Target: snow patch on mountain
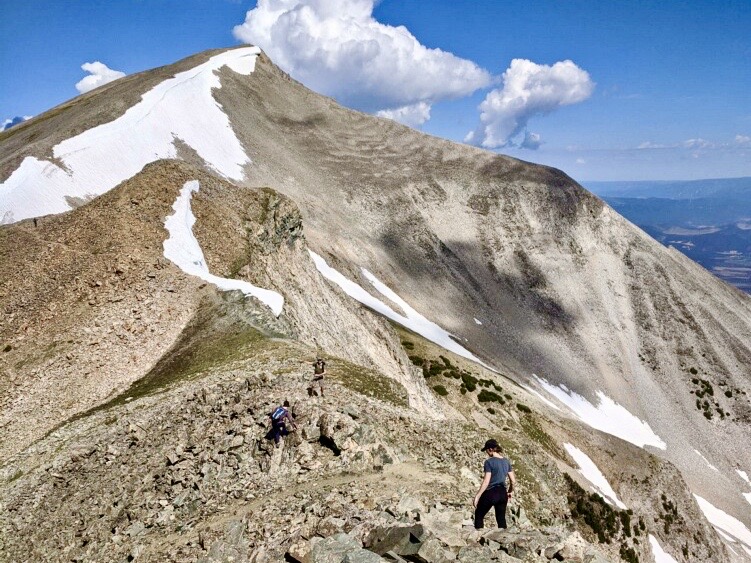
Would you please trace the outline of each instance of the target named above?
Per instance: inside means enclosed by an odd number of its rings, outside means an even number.
[[[206,163],[228,179],[243,180],[243,168],[250,160],[232,129],[229,119],[212,95],[212,90],[222,86],[216,71],[226,66],[243,75],[253,73],[256,58],[260,51],[256,46],[226,51],[213,57],[206,62],[162,82],[144,94],[141,100],[117,119],[85,131],[60,143],[53,148],[54,162],[28,156],[0,187],[0,223],[10,223],[31,217],[64,212],[71,209],[68,198],[86,199],[103,194],[137,173],[148,163],[161,159],[178,157],[174,141],[179,139],[194,149]]]
[[[678,563],[676,559],[669,554],[663,550],[658,541],[654,536],[650,534],[649,536],[649,540],[652,550],[653,555],[656,563]]]
[[[539,385],[571,410],[585,423],[594,428],[622,439],[640,447],[644,447],[648,445],[661,449],[666,449],[667,445],[651,428],[648,423],[639,419],[621,405],[615,402],[601,391],[596,392],[598,404],[594,405],[584,397],[562,385],[553,385],[543,378],[533,375]]]
[[[715,528],[722,537],[729,541],[738,541],[746,552],[751,556],[751,531],[740,521],[734,517],[717,508],[708,501],[698,495],[693,494],[701,510],[707,519]]]
[[[201,248],[192,230],[196,220],[191,208],[191,202],[192,194],[199,191],[199,181],[190,181],[185,183],[172,207],[174,213],[166,218],[165,227],[170,235],[163,243],[164,256],[186,273],[200,278],[212,284],[225,291],[238,290],[247,295],[255,297],[268,306],[277,317],[281,314],[284,302],[283,296],[273,291],[257,287],[245,281],[219,277],[210,273]]]
[[[705,456],[698,451],[699,450],[694,449],[694,452],[706,463],[708,467],[715,471],[719,472],[719,469],[710,463]]]
[[[404,315],[399,314],[385,303],[372,295],[359,285],[348,279],[342,274],[333,268],[320,255],[308,250],[318,270],[324,277],[337,285],[348,295],[369,308],[407,328],[449,351],[491,369],[473,354],[455,341],[453,336],[438,325],[429,320],[416,311],[392,290],[365,268],[361,268],[362,274],[378,292],[398,306],[404,311]]]
[[[564,443],[563,445],[567,452],[579,467],[579,472],[589,481],[604,500],[610,504],[614,504],[619,508],[623,510],[627,509],[626,505],[620,500],[605,477],[593,461],[582,451],[570,443]]]
[[[749,484],[751,484],[751,480],[749,479],[748,474],[744,471],[740,470],[736,470],[737,474],[745,481]]]

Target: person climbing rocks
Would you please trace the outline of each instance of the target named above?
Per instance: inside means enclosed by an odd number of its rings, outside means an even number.
[[[312,383],[308,390],[310,396],[318,395],[323,396],[324,394],[324,379],[326,372],[326,362],[319,356],[313,364],[314,371],[314,375]]]
[[[280,439],[296,429],[296,424],[293,416],[289,409],[289,401],[285,400],[283,405],[277,407],[270,415],[272,423],[272,428],[268,437],[273,440],[277,446],[280,444]]]
[[[474,519],[474,527],[481,530],[484,526],[484,519],[491,507],[495,508],[496,521],[499,528],[506,528],[506,510],[508,502],[512,495],[515,484],[515,475],[510,461],[503,454],[502,449],[496,440],[488,439],[481,451],[486,452],[488,456],[484,463],[484,478],[472,504],[475,508]],[[508,491],[506,487],[507,476],[510,482]]]

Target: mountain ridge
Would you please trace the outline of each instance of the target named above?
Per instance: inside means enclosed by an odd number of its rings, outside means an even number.
[[[140,218],[123,233],[150,233],[148,260],[134,268],[137,275],[146,270],[157,286],[166,338],[127,378],[129,384],[143,377],[179,340],[202,295],[216,291],[182,272],[161,256],[165,217],[184,181],[199,179],[195,231],[212,273],[246,280],[285,295],[285,306],[278,320],[260,306],[249,318],[332,356],[346,355],[401,384],[420,415],[485,424],[433,392],[389,323],[359,306],[340,289],[322,279],[302,244],[319,254],[344,276],[375,296],[379,291],[361,274],[364,267],[416,311],[441,327],[497,371],[508,374],[538,416],[567,419],[602,430],[602,410],[610,405],[629,423],[643,420],[667,445],[666,451],[650,450],[679,467],[689,488],[736,517],[747,520],[747,501],[737,492],[743,482],[734,472],[751,468],[747,444],[751,410],[748,399],[751,359],[751,301],[678,253],[663,248],[561,172],[427,136],[394,123],[348,110],[301,87],[260,54],[250,75],[220,68],[221,88],[211,92],[249,158],[242,181],[228,182],[185,141],[176,142],[175,154],[188,162],[163,161],[150,165],[116,189],[64,215],[0,227],[4,276],[0,303],[5,311],[45,300],[37,293],[36,257],[9,243],[32,239],[36,229],[47,229],[44,242],[51,260],[57,239],[89,213],[98,218],[101,250],[93,244],[94,256],[122,237],[108,228],[121,210]],[[0,357],[4,375],[3,404],[27,403],[25,410],[7,411],[2,431],[8,436],[39,416],[40,396],[60,385],[48,368],[66,362],[69,385],[104,389],[114,353],[126,354],[134,342],[115,325],[109,363],[94,354],[93,382],[78,377],[88,359],[75,337],[71,349],[23,349],[21,312],[10,326],[0,326],[0,339],[12,347]],[[111,304],[103,280],[75,295],[104,315],[133,316],[138,294]],[[11,169],[26,150],[0,136],[0,171]],[[82,398],[66,415],[44,421],[48,428],[109,398],[106,392]],[[117,82],[69,104],[89,103],[89,116],[118,89]],[[19,127],[15,142],[46,133],[43,116]],[[138,78],[150,84],[185,69],[184,61]],[[2,454],[7,461],[32,447],[39,435]],[[49,338],[49,327],[32,318],[33,338]],[[623,442],[615,454],[622,464],[633,445]],[[305,241],[293,237],[294,225],[305,225]],[[714,466],[697,463],[699,449]],[[76,276],[71,275],[60,285],[64,294]],[[107,392],[123,393],[125,379]],[[157,208],[151,202],[151,190],[160,197]],[[100,291],[106,299],[88,298]],[[237,209],[255,209],[246,216]]]

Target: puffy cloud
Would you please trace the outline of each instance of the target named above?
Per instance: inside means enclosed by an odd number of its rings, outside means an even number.
[[[418,127],[430,119],[430,115],[431,105],[425,102],[418,102],[418,103],[405,106],[391,110],[384,110],[378,111],[376,115],[397,121],[403,124],[413,127]]]
[[[103,85],[125,76],[124,72],[111,69],[99,61],[85,63],[80,67],[90,74],[78,82],[75,86],[79,93],[83,94]]]
[[[373,16],[374,0],[258,0],[257,6],[247,12],[245,22],[232,30],[237,39],[260,46],[282,69],[314,90],[334,97],[344,104],[366,111],[385,110],[396,119],[414,123],[429,115],[430,104],[440,100],[466,96],[492,84],[491,74],[474,63],[445,51],[425,47],[403,26],[394,27],[377,22]]]
[[[3,121],[2,128],[0,128],[0,131],[4,131],[29,119],[33,116],[16,116],[11,119],[6,119]]]
[[[737,134],[734,139],[735,144],[740,145],[747,145],[751,144],[751,137],[745,135]]]
[[[466,137],[465,141],[475,143],[487,148],[497,148],[513,144],[513,139],[525,129],[530,118],[534,116],[547,114],[560,107],[581,102],[590,97],[595,86],[588,73],[569,60],[557,62],[551,66],[538,64],[525,59],[514,59],[503,75],[503,87],[490,91],[479,107],[481,124],[476,130]]]
[[[525,132],[524,138],[519,147],[533,150],[537,150],[541,146],[542,142],[541,137],[539,134],[526,131]]]

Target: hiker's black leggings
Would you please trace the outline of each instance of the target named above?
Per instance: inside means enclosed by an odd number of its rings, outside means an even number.
[[[485,491],[481,496],[475,511],[475,518],[474,525],[476,529],[482,529],[484,526],[484,519],[491,507],[495,507],[495,511],[496,521],[499,528],[506,528],[506,511],[508,500],[507,492],[505,486],[496,486]]]

